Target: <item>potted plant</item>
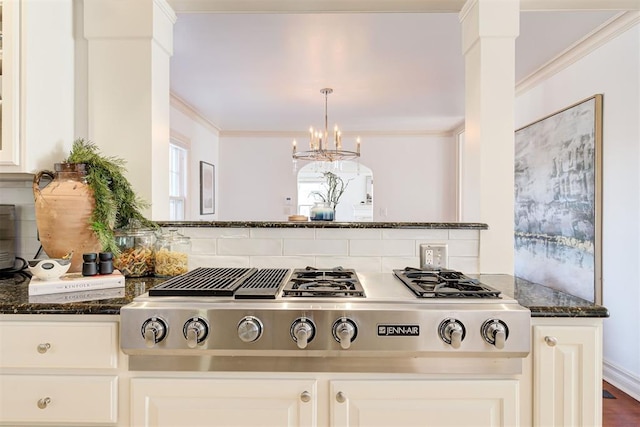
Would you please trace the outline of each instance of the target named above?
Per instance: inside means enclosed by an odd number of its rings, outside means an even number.
[[[136,195],[131,185],[124,174],[126,172],[125,161],[121,158],[104,156],[96,145],[89,141],[79,138],[74,141],[72,149],[65,162],[85,164],[87,169],[86,178],[87,183],[93,191],[95,200],[95,206],[90,220],[92,229],[95,233],[104,251],[119,254],[119,249],[114,238],[114,229],[128,226],[134,220],[143,226],[154,228],[158,227],[156,223],[145,218],[141,211],[149,205]]]
[[[328,171],[323,173],[326,182],[323,185],[325,190],[324,192],[316,191],[310,193],[322,201],[318,203],[312,207],[310,214],[311,220],[319,220],[332,221],[335,217],[335,209],[341,196],[342,196],[348,185],[348,181],[346,182],[340,177],[332,172]]]

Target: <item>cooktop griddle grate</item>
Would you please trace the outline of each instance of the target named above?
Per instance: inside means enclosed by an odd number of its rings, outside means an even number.
[[[247,279],[235,293],[234,295],[236,299],[275,299],[282,284],[283,285],[289,273],[289,269],[274,269],[261,269],[256,273]]]
[[[201,267],[179,276],[170,279],[150,289],[149,296],[232,296],[236,289],[240,287],[246,278],[258,271],[254,268],[203,268]]]

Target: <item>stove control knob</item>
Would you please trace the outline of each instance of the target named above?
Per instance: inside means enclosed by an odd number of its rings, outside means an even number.
[[[157,343],[161,342],[166,336],[168,329],[166,322],[162,318],[158,317],[153,317],[146,320],[143,324],[141,329],[142,335],[145,340],[146,347],[150,348],[154,347]]]
[[[481,333],[486,342],[493,345],[499,349],[503,349],[506,341],[509,336],[509,330],[506,324],[502,320],[496,319],[489,319],[483,323],[481,329]]]
[[[466,333],[465,327],[459,320],[451,318],[447,318],[440,323],[439,328],[439,336],[445,343],[449,344],[454,348],[460,348],[462,340],[464,340]]]
[[[242,319],[241,319],[237,327],[238,337],[244,342],[248,343],[256,341],[260,338],[262,334],[263,328],[262,322],[257,318],[253,316],[246,316]]]
[[[200,317],[193,317],[184,324],[183,329],[183,334],[187,341],[187,346],[190,348],[196,348],[198,344],[204,341],[207,337],[209,329],[208,325],[206,320]]]
[[[333,332],[333,336],[336,341],[340,343],[342,349],[346,350],[350,348],[351,343],[355,340],[357,333],[357,327],[354,321],[350,319],[342,317],[336,320],[334,323],[332,328]]]
[[[297,344],[298,348],[302,349],[306,348],[308,343],[312,341],[315,335],[315,326],[311,320],[306,318],[297,318],[292,324],[290,330],[291,335],[293,339]]]

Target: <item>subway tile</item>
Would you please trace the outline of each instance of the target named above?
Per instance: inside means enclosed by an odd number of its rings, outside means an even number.
[[[37,227],[35,221],[30,221],[16,220],[15,223],[17,236],[21,238],[37,238]]]
[[[348,255],[349,245],[347,240],[332,240],[326,239],[318,240],[284,239],[284,255],[323,255],[346,256]]]
[[[381,272],[381,257],[357,257],[343,256],[345,257],[337,256],[316,256],[316,268],[333,268],[339,266],[341,266],[346,269],[353,269],[357,272]]]
[[[462,272],[466,274],[475,274],[479,273],[479,259],[476,257],[468,257],[448,256],[448,268],[453,270],[457,270]]]
[[[246,239],[250,237],[249,229],[237,228],[219,228],[197,227],[183,227],[181,233],[188,237],[209,238],[242,238]]]
[[[220,255],[245,255],[249,256],[256,255],[264,255],[281,256],[283,253],[283,246],[282,239],[235,239],[219,238],[217,241],[217,253]]]
[[[315,229],[315,237],[318,239],[347,239],[354,240],[358,239],[379,240],[382,238],[382,230],[378,229],[319,229]]]
[[[412,267],[419,268],[419,257],[387,257],[385,256],[381,258],[382,270],[384,272],[392,272],[393,269],[403,269],[406,267]]]
[[[17,205],[16,208],[16,218],[22,220],[31,220],[35,221],[35,206],[32,202],[31,204]]]
[[[349,243],[349,254],[352,256],[412,256],[416,255],[415,244],[412,240],[351,240]]]
[[[314,239],[314,229],[298,228],[252,228],[250,231],[250,238],[279,238],[302,239]]]
[[[250,267],[250,258],[247,256],[225,256],[203,255],[195,255],[191,254],[189,258],[189,269],[191,270],[200,267]]]
[[[191,252],[195,254],[217,254],[216,245],[216,239],[210,238],[205,239],[199,238],[191,238]]]
[[[456,240],[478,240],[480,237],[480,230],[453,229],[449,230],[448,229],[449,239]]]
[[[382,239],[412,239],[435,240],[448,240],[448,229],[384,229],[382,232]]]
[[[315,256],[250,256],[250,266],[260,268],[304,268],[308,266],[315,267]]]
[[[450,240],[448,243],[448,256],[472,256],[477,257],[479,254],[479,240]]]

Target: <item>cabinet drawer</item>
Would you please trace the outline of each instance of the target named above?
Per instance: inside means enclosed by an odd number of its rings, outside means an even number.
[[[23,322],[5,321],[0,323],[0,337],[2,337],[2,346],[0,346],[0,368],[83,368],[87,369],[116,368],[118,359],[118,328],[116,322]]]
[[[4,375],[0,375],[0,423],[12,422],[49,423],[115,423],[117,419],[117,376],[58,376]],[[48,398],[48,404],[43,402]]]

